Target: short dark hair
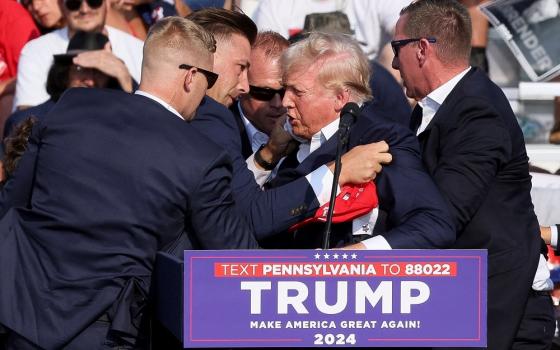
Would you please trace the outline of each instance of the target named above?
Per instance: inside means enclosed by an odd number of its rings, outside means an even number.
[[[213,34],[216,39],[227,39],[233,34],[238,34],[247,38],[252,46],[255,42],[258,30],[256,25],[248,16],[241,12],[232,11],[221,8],[205,8],[189,14],[186,18],[201,26],[212,34]]]
[[[407,19],[404,28],[405,33],[411,38],[428,37],[435,37],[437,41],[435,45],[435,49],[439,59],[446,63],[450,63],[459,60],[468,60],[470,56],[471,46],[472,26],[470,16],[467,9],[457,1],[453,0],[419,0],[412,3],[401,10],[401,16],[406,15]]]

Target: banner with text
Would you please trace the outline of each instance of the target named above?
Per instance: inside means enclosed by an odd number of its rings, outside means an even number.
[[[392,250],[388,251],[298,250],[240,250],[236,251],[184,251],[184,328],[183,339],[185,347],[303,347],[326,346],[365,347],[397,346],[416,347],[456,346],[461,347],[486,347],[486,296],[487,250]]]
[[[560,74],[560,27],[560,8],[557,0],[495,0],[481,5],[481,9],[509,47],[531,80],[536,81],[548,80]]]

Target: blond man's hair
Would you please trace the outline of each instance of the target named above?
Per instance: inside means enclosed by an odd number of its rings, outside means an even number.
[[[295,72],[304,72],[314,65],[320,65],[319,75],[315,79],[326,88],[337,92],[347,89],[355,102],[362,103],[372,98],[371,90],[369,83],[371,72],[369,61],[358,42],[348,35],[335,33],[324,33],[314,32],[302,40],[297,42],[288,48],[283,55],[281,61],[284,77]]]
[[[216,42],[213,36],[207,31],[199,25],[187,19],[175,16],[171,16],[163,19],[155,23],[149,31],[144,44],[142,71],[146,68],[155,68],[170,61],[181,60],[181,63],[193,65],[197,65],[199,60],[206,60],[210,58],[216,50]]]

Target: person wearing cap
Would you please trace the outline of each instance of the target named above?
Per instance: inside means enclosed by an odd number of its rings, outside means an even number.
[[[66,53],[70,40],[77,31],[104,33],[108,36],[110,44],[107,48],[96,50],[89,50],[78,55],[73,59],[73,63],[84,68],[95,68],[110,76],[118,77],[124,90],[130,92],[140,79],[140,73],[142,58],[142,42],[129,34],[105,25],[107,9],[107,0],[63,0],[61,7],[67,26],[44,35],[27,43],[22,51],[18,68],[14,101],[14,108],[21,109],[41,104],[49,99],[49,95],[45,88],[49,69],[53,61],[53,55]]]
[[[216,40],[202,28],[185,18],[167,17],[151,27],[145,45],[140,87],[134,94],[108,89],[69,89],[32,132],[27,151],[22,157],[13,177],[6,183],[0,196],[0,268],[0,328],[9,335],[0,348],[11,350],[48,349],[146,349],[148,297],[156,253],[160,250],[170,251],[181,241],[186,249],[250,249],[259,248],[247,223],[238,217],[231,194],[231,167],[227,152],[199,134],[190,123],[200,102],[217,77],[212,71]]]
[[[362,144],[386,140],[394,160],[375,177],[379,205],[360,217],[334,225],[329,247],[341,247],[356,243],[352,248],[370,249],[447,248],[455,241],[455,233],[446,204],[430,176],[423,167],[417,142],[414,136],[405,126],[371,113],[364,114],[360,112],[349,132],[348,149],[352,150]],[[275,178],[268,184],[272,187],[280,186],[296,177],[305,176],[335,158],[338,136],[339,119],[345,105],[349,102],[362,104],[371,98],[369,83],[370,72],[368,59],[356,41],[346,35],[339,34],[311,33],[308,37],[290,46],[282,56],[283,83],[286,90],[282,104],[287,108],[288,119],[295,135],[305,140],[299,147],[298,151],[284,160]],[[324,224],[320,222],[303,226],[293,236],[292,248],[316,248],[321,247]]]
[[[102,50],[107,49],[108,37],[100,33],[78,31],[70,41],[67,52],[63,54],[54,55],[54,61],[49,71],[46,86],[47,91],[50,95],[50,99],[39,105],[23,110],[14,112],[7,120],[4,129],[4,139],[8,136],[16,125],[31,116],[40,119],[54,106],[64,91],[70,88],[76,87],[99,88],[114,88],[124,90],[128,86],[126,81],[119,81],[119,76],[114,76],[106,74],[98,67],[102,64],[99,62],[94,62],[90,68],[85,68],[73,63],[73,59],[81,53],[94,50]],[[117,60],[113,63],[122,67],[113,70],[115,71],[126,69],[122,61]]]

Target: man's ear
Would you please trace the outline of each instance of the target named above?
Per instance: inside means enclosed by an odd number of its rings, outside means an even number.
[[[189,92],[192,90],[193,78],[194,74],[192,69],[188,69],[186,75],[185,75],[183,84],[185,91]]]
[[[429,56],[435,54],[433,50],[433,46],[431,46],[429,42],[425,39],[421,39],[418,44],[419,49],[416,53],[418,62],[420,66],[423,66]]]
[[[348,89],[346,88],[341,88],[335,95],[335,108],[336,112],[340,112],[346,103],[349,102],[350,98],[350,93]]]

